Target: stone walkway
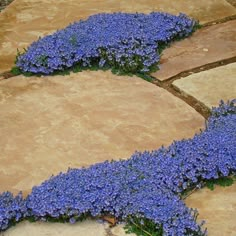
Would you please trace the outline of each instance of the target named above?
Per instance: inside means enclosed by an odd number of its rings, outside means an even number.
[[[17,48],[22,49],[38,38],[66,26],[70,23],[96,13],[117,11],[134,12],[164,11],[176,14],[182,12],[194,17],[207,26],[194,33],[190,38],[175,43],[163,52],[161,60],[161,70],[153,74],[154,84],[145,81],[137,77],[115,76],[111,72],[95,71],[86,71],[66,76],[31,77],[17,76],[6,80],[0,75],[0,191],[10,190],[15,193],[22,190],[25,195],[29,193],[32,186],[39,184],[50,176],[71,167],[89,166],[94,163],[114,159],[127,158],[136,150],[142,151],[156,149],[163,145],[169,145],[172,141],[190,137],[204,127],[206,111],[217,104],[220,99],[231,99],[236,97],[236,8],[225,0],[201,0],[197,1],[187,0],[180,0],[176,3],[162,0],[132,1],[99,0],[94,1],[56,0],[48,1],[16,0],[0,13],[0,73],[10,70],[14,62]],[[210,236],[234,236],[236,232],[234,221],[236,217],[236,184],[227,188],[218,188],[213,192],[203,189],[190,196],[186,201],[187,205],[199,209],[200,219],[206,219]],[[125,235],[121,225],[110,229],[108,225],[88,220],[71,226],[67,224],[51,224],[39,222],[33,224],[23,222],[1,234],[7,236],[75,235],[88,236],[120,236]]]

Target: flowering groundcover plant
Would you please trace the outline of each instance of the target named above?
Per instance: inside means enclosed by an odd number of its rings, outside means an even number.
[[[198,236],[206,234],[196,222],[196,211],[187,208],[180,196],[186,191],[202,184],[209,180],[219,179],[228,176],[236,176],[236,100],[226,103],[221,102],[219,108],[213,108],[212,114],[207,123],[205,130],[191,138],[173,142],[168,148],[162,147],[158,150],[133,153],[130,159],[126,160],[99,163],[88,168],[74,169],[69,169],[67,173],[62,173],[47,180],[39,186],[33,187],[31,194],[25,200],[20,195],[15,197],[9,192],[1,193],[0,198],[0,230],[4,230],[12,224],[25,218],[29,218],[36,220],[55,220],[73,223],[88,216],[99,217],[103,215],[114,215],[117,219],[131,223],[140,219],[140,225],[150,221],[154,225],[155,235],[177,236],[188,235],[194,235]]]
[[[154,12],[149,14],[145,14],[137,13],[133,14],[129,13],[102,13],[91,16],[86,20],[81,20],[68,26],[64,29],[58,31],[53,34],[40,39],[36,42],[32,43],[24,53],[19,53],[16,59],[16,67],[13,71],[17,70],[23,73],[36,74],[50,74],[71,68],[75,71],[85,68],[96,66],[100,68],[112,68],[121,72],[130,73],[146,73],[157,67],[160,57],[160,50],[169,43],[174,40],[183,38],[189,36],[195,29],[199,25],[196,21],[183,14],[176,16],[166,13]]]

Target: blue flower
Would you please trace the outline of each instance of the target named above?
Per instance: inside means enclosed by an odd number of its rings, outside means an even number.
[[[50,74],[56,71],[60,71],[75,66],[86,67],[95,64],[100,67],[109,66],[127,72],[148,72],[153,65],[157,65],[159,61],[158,44],[167,44],[177,38],[181,38],[186,37],[192,33],[196,22],[185,15],[181,14],[177,16],[165,13],[154,12],[149,14],[114,13],[110,14],[104,13],[91,16],[86,20],[74,23],[65,28],[38,40],[30,45],[26,52],[18,56],[16,64],[21,71],[42,74]]]

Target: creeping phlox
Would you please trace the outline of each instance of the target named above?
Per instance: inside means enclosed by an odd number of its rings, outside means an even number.
[[[91,16],[86,20],[81,20],[68,26],[64,29],[60,30],[33,43],[29,47],[24,53],[18,55],[16,62],[16,66],[23,72],[27,72],[39,74],[50,74],[57,71],[62,71],[74,66],[85,67],[90,67],[95,64],[101,68],[106,67],[114,68],[124,72],[129,72],[134,73],[139,72],[144,73],[149,71],[155,65],[159,62],[159,49],[173,40],[186,37],[192,33],[197,22],[183,14],[176,16],[166,13],[154,12],[149,14],[145,14],[137,13],[133,14],[127,13],[98,14]]]
[[[158,228],[163,230],[163,235],[171,236],[194,235],[205,235],[200,225],[196,223],[195,212],[187,207],[181,199],[181,194],[188,189],[196,186],[201,182],[236,174],[236,100],[226,103],[221,102],[219,108],[213,108],[211,116],[208,120],[205,130],[189,139],[174,142],[168,147],[152,151],[136,152],[127,160],[99,163],[88,168],[74,169],[69,169],[67,173],[62,173],[47,180],[40,185],[33,188],[31,193],[26,199],[14,198],[10,193],[3,193],[0,197],[0,229],[5,229],[10,223],[26,216],[30,216],[38,220],[46,220],[50,218],[58,219],[73,223],[85,216],[98,216],[110,214],[123,221],[133,216],[147,219],[153,221]]]
[[[3,230],[7,229],[10,225],[12,225],[26,217],[28,213],[28,210],[26,206],[26,202],[23,198],[21,193],[14,197],[12,193],[8,192],[2,192],[4,193],[0,194],[0,232]]]

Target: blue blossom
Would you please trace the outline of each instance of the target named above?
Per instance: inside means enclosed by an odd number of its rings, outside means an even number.
[[[4,193],[0,194],[0,231],[3,230],[5,230],[11,224],[18,222],[23,219],[27,216],[27,211],[26,202],[23,198],[21,193],[14,197],[12,193],[8,192],[2,192]]]
[[[152,66],[157,65],[160,58],[158,51],[159,44],[167,44],[177,38],[181,38],[186,37],[192,33],[196,22],[183,14],[176,16],[170,14],[157,12],[153,12],[149,14],[114,13],[110,14],[106,13],[98,14],[91,16],[86,20],[82,20],[72,24],[65,28],[43,38],[41,38],[36,42],[32,43],[25,52],[17,57],[16,65],[21,71],[42,74],[50,74],[56,71],[61,71],[76,65],[82,67],[88,67],[95,64],[100,67],[109,66],[123,71],[135,73],[136,72],[148,72]]]

